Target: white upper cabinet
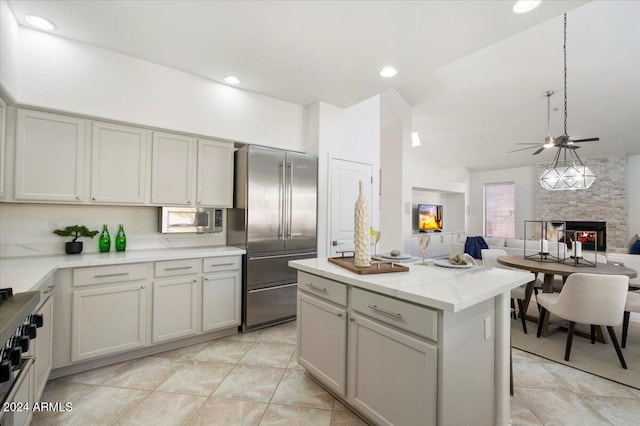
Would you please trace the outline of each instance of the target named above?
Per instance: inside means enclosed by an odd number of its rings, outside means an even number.
[[[234,148],[232,143],[208,140],[204,139],[198,139],[197,178],[197,206],[233,207],[233,156]]]
[[[92,142],[91,147],[92,151],[91,178],[91,201],[96,202],[127,204],[142,204],[146,203],[147,179],[147,161],[150,131],[139,128],[99,122],[93,122]]]
[[[22,200],[72,202],[83,201],[84,145],[84,136],[85,120],[61,115],[20,109],[17,113],[14,182],[15,187],[14,199]]]
[[[157,132],[153,132],[152,157],[151,203],[165,205],[169,204],[190,205],[195,203],[195,180],[196,154],[195,149],[196,143],[195,139],[187,136]]]

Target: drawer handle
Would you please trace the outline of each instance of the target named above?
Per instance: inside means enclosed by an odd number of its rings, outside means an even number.
[[[326,288],[317,287],[315,286],[311,283],[306,283],[306,285],[312,289],[325,293],[329,293],[328,292]]]
[[[109,277],[124,276],[129,275],[129,272],[126,272],[122,273],[116,273],[108,274],[94,275],[94,278],[104,278]]]
[[[235,264],[233,263],[224,263],[220,264],[212,264],[209,266],[213,267],[228,266],[232,266]]]
[[[164,268],[165,271],[169,271],[182,270],[190,269],[193,267],[191,266],[185,266],[183,267],[176,267]]]
[[[342,318],[344,316],[343,313],[339,313],[335,314],[338,315],[336,316]]]
[[[369,308],[380,312],[393,317],[400,319],[402,318],[402,315],[398,313],[395,313],[379,307],[376,305],[368,305]]]

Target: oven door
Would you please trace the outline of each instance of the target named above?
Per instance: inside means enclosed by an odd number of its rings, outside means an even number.
[[[14,377],[11,382],[4,383],[10,385],[1,405],[2,409],[0,411],[0,424],[3,426],[21,426],[29,424],[31,417],[31,411],[34,401],[32,401],[32,384],[34,359],[31,357],[23,357],[22,364],[19,370],[15,372]]]

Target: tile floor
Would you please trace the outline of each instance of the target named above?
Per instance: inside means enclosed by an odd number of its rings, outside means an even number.
[[[278,425],[365,425],[362,421],[307,377],[296,361],[295,346],[295,322],[285,324],[125,362],[57,379],[48,383],[43,396],[44,401],[72,402],[72,410],[65,412],[39,412],[34,417],[31,425]],[[637,425],[640,417],[640,391],[558,364],[518,350],[513,350],[515,394],[511,399],[512,423],[519,425],[632,425]]]

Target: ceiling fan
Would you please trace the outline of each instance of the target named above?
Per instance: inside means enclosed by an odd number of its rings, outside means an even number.
[[[564,43],[563,47],[564,59],[564,133],[556,138],[551,137],[550,130],[550,97],[554,92],[550,90],[544,93],[547,98],[547,114],[548,134],[545,138],[541,147],[539,144],[526,144],[534,146],[509,151],[509,153],[530,149],[534,149],[538,146],[537,150],[532,153],[536,155],[548,148],[557,147],[562,151],[562,148],[574,151],[580,147],[575,145],[577,143],[599,141],[598,137],[579,139],[572,139],[567,132],[567,66],[566,21],[566,12],[564,15]]]

